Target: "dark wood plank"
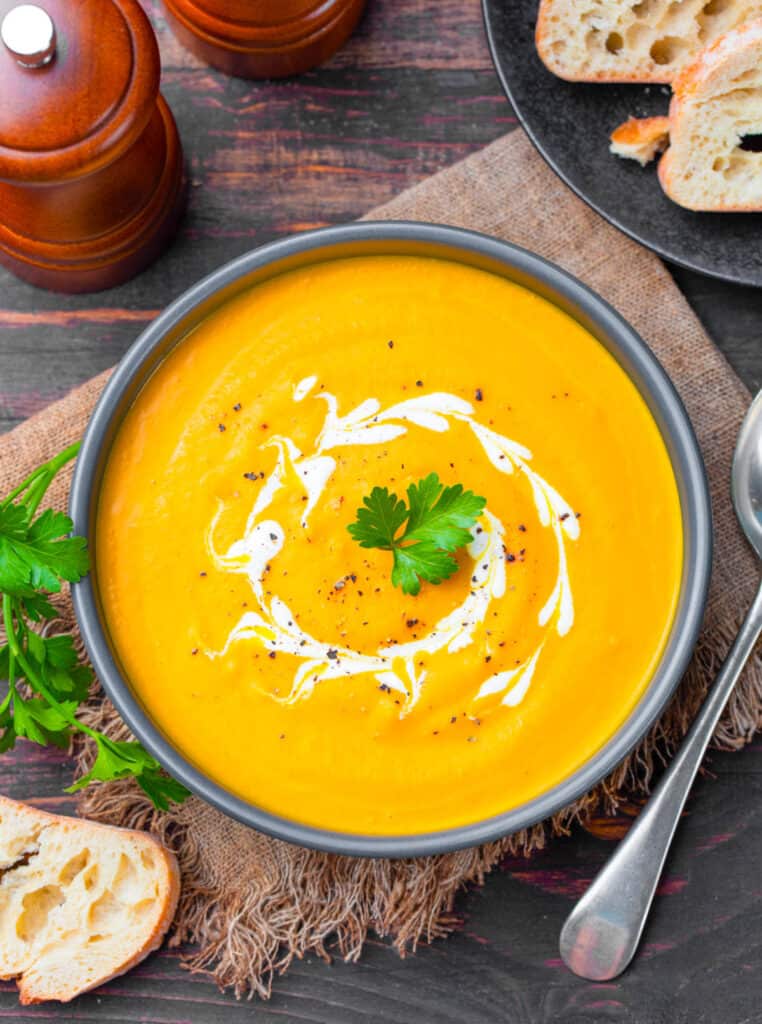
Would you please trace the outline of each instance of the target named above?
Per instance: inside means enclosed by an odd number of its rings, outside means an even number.
[[[219,264],[283,232],[350,219],[513,128],[515,122],[492,71],[485,45],[478,0],[373,0],[357,34],[329,65],[293,82],[255,83],[225,79],[186,55],[167,32],[158,0],[144,0],[161,40],[165,89],[185,141],[192,184],[188,216],[176,242],[160,263],[124,287],[95,296],[62,297],[40,292],[0,273],[0,432],[16,423],[81,381],[116,361],[148,321],[179,291]],[[359,965],[329,965],[307,958],[279,980],[272,1003],[255,1007],[219,993],[209,980],[182,972],[177,951],[157,953],[134,972],[67,1007],[18,1008],[14,985],[0,983],[0,1016],[22,1024],[39,1020],[219,1024],[240,1020],[392,1024],[469,1024],[565,1022],[580,1024],[736,1024],[762,1021],[760,1005],[762,869],[762,742],[737,755],[714,755],[711,776],[701,780],[694,791],[637,964],[623,979],[608,985],[589,985],[567,974],[557,958],[557,935],[565,914],[612,849],[611,844],[579,831],[529,861],[509,860],[478,890],[463,894],[456,909],[463,919],[457,934],[402,961],[380,939],[370,943]],[[676,271],[676,279],[709,330],[750,388],[762,384],[762,294]],[[72,802],[64,793],[72,768],[64,756],[22,744],[14,754],[0,758],[0,791],[51,810],[70,811]]]
[[[353,219],[406,187],[491,141],[516,124],[490,71],[431,71],[404,68],[393,70],[330,69],[316,72],[292,82],[265,84],[228,79],[207,70],[167,71],[164,88],[186,142],[191,187],[189,207],[179,238],[160,261],[127,285],[93,296],[61,296],[39,291],[0,272],[0,430],[7,429],[96,372],[116,362],[145,324],[169,301],[204,274],[245,251],[284,233]]]

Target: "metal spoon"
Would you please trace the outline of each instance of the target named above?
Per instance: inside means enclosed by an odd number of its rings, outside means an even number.
[[[570,970],[584,978],[597,981],[615,978],[628,966],[637,948],[678,820],[706,749],[733,688],[762,630],[762,589],[761,585],[727,658],[678,753],[648,803],[614,853],[567,918],[560,935],[560,954]],[[740,431],[735,450],[732,474],[732,497],[737,517],[757,557],[762,561],[762,391],[752,403]]]

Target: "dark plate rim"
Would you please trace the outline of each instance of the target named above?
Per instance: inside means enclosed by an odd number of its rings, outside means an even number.
[[[674,255],[657,242],[645,239],[618,220],[617,216],[588,197],[583,189],[576,184],[558,165],[546,149],[514,97],[513,92],[505,73],[492,22],[493,17],[497,17],[496,8],[500,0],[481,0],[483,21],[492,63],[503,90],[521,126],[540,155],[557,176],[590,208],[629,238],[653,252],[667,262],[703,276],[740,286],[762,288],[762,282],[757,278],[748,278],[742,273],[724,273],[702,264],[694,263],[683,257]],[[715,214],[719,216],[736,216],[737,214]],[[601,88],[605,87],[605,83],[601,83]]]
[[[485,235],[443,225],[394,221],[357,223],[315,230],[271,242],[226,264],[183,293],[141,333],[110,378],[88,422],[69,497],[75,533],[89,537],[106,440],[137,374],[163,342],[192,326],[194,313],[232,284],[292,258],[364,244],[417,245],[466,259],[487,261],[516,276],[535,281],[538,289],[557,296],[556,303],[593,324],[603,343],[628,372],[648,404],[666,441],[680,490],[684,537],[684,562],[679,601],[668,644],[641,699],[614,735],[584,764],[556,786],[523,805],[479,822],[431,833],[397,836],[351,834],[308,826],[261,809],[216,784],[191,763],[160,732],[137,701],[112,654],[90,574],[72,588],[75,613],[88,654],[105,691],[128,726],[165,768],[197,795],[235,819],[279,839],[328,852],[370,857],[409,857],[444,853],[494,840],[548,818],[590,790],[633,749],[664,708],[689,662],[702,622],[710,576],[712,548],[711,510],[706,475],[696,437],[680,398],[663,368],[639,335],[605,300],[564,270],[527,250]]]

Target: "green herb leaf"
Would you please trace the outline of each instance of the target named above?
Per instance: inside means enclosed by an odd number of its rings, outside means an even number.
[[[29,623],[58,619],[58,613],[46,595],[59,592],[64,582],[76,582],[89,570],[85,538],[69,536],[73,522],[64,514],[49,509],[36,516],[40,502],[58,471],[77,454],[80,444],[74,444],[37,469],[0,503],[0,577],[1,619],[9,642],[0,649],[0,681],[7,681],[9,687],[0,705],[0,753],[13,747],[18,736],[39,744],[67,747],[74,730],[87,734],[97,744],[97,758],[87,777],[78,781],[72,789],[80,789],[94,779],[103,781],[133,776],[159,809],[166,809],[172,800],[181,801],[188,794],[184,787],[164,774],[159,764],[136,741],[116,742],[90,728],[76,717],[77,708],[87,698],[93,677],[90,668],[80,664],[72,636],[64,634],[47,637],[31,629]],[[17,686],[25,682],[35,695],[25,700]]]
[[[416,595],[420,592],[420,580],[423,579],[434,584],[438,584],[453,575],[459,565],[451,554],[440,549],[430,541],[422,541],[406,547],[398,547],[394,549],[394,562],[391,579],[394,585],[400,587],[405,594]]]
[[[346,527],[359,546],[393,551],[392,583],[408,594],[415,595],[419,593],[422,579],[437,585],[454,574],[458,566],[453,554],[473,539],[470,531],[484,510],[487,500],[463,489],[460,484],[445,487],[435,472],[407,488],[408,505],[386,488],[375,487],[356,512],[356,521]]]
[[[52,594],[61,590],[61,581],[76,582],[88,571],[89,564],[84,537],[67,537],[72,528],[72,521],[63,513],[47,510],[22,530],[21,523],[26,522],[28,515],[23,506],[11,504],[0,510],[0,590],[9,596],[34,597],[34,591],[42,590]]]
[[[28,629],[25,634],[26,642],[25,660],[31,672],[27,672],[27,682],[36,692],[63,701],[70,699],[75,700],[78,705],[87,698],[93,677],[92,671],[86,666],[78,664],[78,658],[72,637],[67,633],[44,638]]]
[[[186,787],[179,782],[160,770],[157,765],[156,769],[146,767],[137,778],[137,782],[156,807],[162,810],[167,810],[170,804],[183,802],[190,794]]]
[[[133,776],[158,808],[166,811],[170,801],[180,802],[189,795],[187,789],[179,783],[164,774],[158,762],[148,754],[138,741],[115,741],[101,735],[96,736],[97,756],[90,772],[75,782],[67,791],[74,792],[86,786],[93,781],[106,782]]]
[[[23,598],[23,609],[27,618],[34,622],[59,618],[59,613],[43,593],[33,593]]]
[[[24,540],[26,536],[28,525],[26,508],[22,505],[18,504],[9,504],[0,506],[0,535],[17,540]]]
[[[13,712],[13,726],[16,736],[25,738],[43,746],[52,744],[65,749],[68,745],[70,737],[70,720],[77,706],[76,702],[70,701],[53,707],[41,698],[22,699],[16,695]]]
[[[470,491],[466,492],[460,484],[443,488],[436,473],[432,473],[417,484],[411,485],[407,490],[410,512],[405,534],[406,539],[430,540],[443,550],[453,551],[469,543],[472,539],[470,530],[484,510],[487,501]]]
[[[0,753],[4,753],[13,748],[17,737],[14,728],[12,715],[8,707],[0,716],[0,747]]]
[[[369,548],[392,549],[395,542],[395,535],[410,514],[404,501],[397,498],[396,494],[390,494],[387,488],[374,487],[370,495],[363,499],[363,507],[357,510],[355,523],[350,524],[347,528],[352,536],[362,547]]]
[[[73,670],[78,665],[78,657],[71,634],[58,634],[44,639],[43,649],[45,662],[55,668],[67,671]]]

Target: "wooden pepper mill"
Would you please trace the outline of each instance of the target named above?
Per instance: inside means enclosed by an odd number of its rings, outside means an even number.
[[[169,24],[182,44],[207,63],[231,75],[247,78],[279,78],[301,73],[325,61],[344,43],[355,27],[365,6],[365,0],[164,0]]]
[[[137,0],[39,0],[40,6],[0,0],[0,261],[15,274],[39,286],[63,292],[93,291],[119,284],[139,272],[162,251],[178,222],[184,196],[182,151],[174,119],[159,90],[160,62],[154,31]]]

